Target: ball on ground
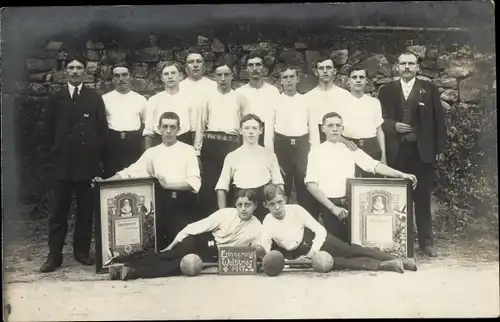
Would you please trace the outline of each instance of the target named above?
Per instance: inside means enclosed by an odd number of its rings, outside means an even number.
[[[198,255],[194,254],[187,254],[181,259],[180,266],[182,273],[187,276],[194,276],[199,275],[202,270],[203,266],[202,260],[201,259]]]
[[[325,251],[318,251],[312,256],[312,260],[311,261],[312,267],[316,272],[325,273],[329,272],[333,269],[334,263],[333,257],[327,252]]]
[[[276,250],[272,250],[264,256],[262,264],[263,270],[266,275],[271,276],[276,276],[280,274],[283,270],[285,263],[285,259],[282,253]]]

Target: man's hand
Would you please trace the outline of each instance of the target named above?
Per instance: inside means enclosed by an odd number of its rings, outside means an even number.
[[[356,151],[358,149],[357,145],[353,142],[343,137],[341,137],[340,141],[346,145],[351,151]]]
[[[333,206],[330,210],[333,214],[337,216],[340,220],[344,220],[346,219],[348,215],[348,211],[345,209],[341,207],[339,207],[335,205],[333,205]]]
[[[408,180],[412,181],[412,186],[415,191],[417,184],[417,180],[416,176],[412,174],[402,173],[402,178],[406,179],[410,179]]]
[[[407,133],[411,132],[411,126],[405,123],[400,122],[396,122],[395,127],[396,131],[399,133]]]
[[[97,176],[98,177],[95,177],[91,180],[90,185],[93,188],[97,182],[101,182],[106,180],[101,177]]]
[[[162,252],[170,251],[177,243],[175,240],[171,243],[165,248],[159,251]]]
[[[302,255],[300,256],[294,259],[298,261],[302,261],[306,262],[310,260],[311,258],[306,255]]]

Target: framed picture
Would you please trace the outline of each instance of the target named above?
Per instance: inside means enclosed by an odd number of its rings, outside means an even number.
[[[347,192],[349,216],[348,221],[349,238],[352,244],[375,248],[399,257],[414,257],[413,235],[413,209],[412,186],[410,181],[405,179],[365,178],[353,178],[347,180]]]
[[[96,199],[96,213],[97,217],[96,228],[96,273],[105,273],[109,271],[105,265],[111,258],[120,255],[132,255],[138,252],[157,252],[157,246],[155,194],[155,180],[151,178],[141,178],[99,182]]]

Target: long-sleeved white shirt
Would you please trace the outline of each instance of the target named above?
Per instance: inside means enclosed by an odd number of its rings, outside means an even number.
[[[145,97],[133,91],[123,94],[115,90],[111,91],[112,92],[107,93],[102,96],[105,105],[108,124],[108,128],[117,131],[134,131],[139,130],[145,119],[147,100]]]
[[[334,143],[326,141],[321,144],[309,152],[305,183],[316,183],[321,191],[329,198],[338,198],[345,197],[346,193],[346,183],[348,178],[354,178],[355,174],[355,166],[357,165],[362,169],[367,172],[375,173],[375,168],[380,162],[372,158],[361,149],[351,150],[343,143],[339,142]]]
[[[299,246],[302,241],[304,232],[304,228],[308,228],[315,233],[311,248],[311,252],[316,252],[320,250],[326,238],[327,234],[326,229],[309,214],[304,208],[299,205],[291,204],[287,204],[285,207],[285,217],[282,219],[276,219],[270,212],[265,218],[262,225],[262,235],[261,246],[268,252],[271,250],[272,242],[273,241],[279,246],[289,251],[293,251]]]
[[[161,144],[146,150],[138,160],[127,168],[117,173],[121,178],[131,178],[152,177],[164,179],[167,183],[179,183],[186,182],[192,189],[196,193],[200,190],[201,184],[200,170],[196,154],[193,147],[182,142],[178,141],[171,146],[166,146],[165,144]]]
[[[258,219],[253,216],[248,220],[244,220],[240,219],[236,208],[225,208],[217,211],[211,215],[199,221],[190,224],[180,231],[175,238],[178,243],[188,236],[201,234],[207,232],[211,232],[218,247],[225,246],[251,246],[260,244],[261,236],[261,229],[262,225]]]

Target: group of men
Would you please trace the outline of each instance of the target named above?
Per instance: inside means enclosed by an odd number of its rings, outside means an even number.
[[[56,180],[54,210],[49,221],[49,254],[40,271],[49,273],[62,265],[62,250],[67,230],[67,217],[73,192],[78,200],[73,248],[75,259],[88,266],[95,262],[89,252],[93,217],[92,185],[96,181],[149,176],[156,178],[162,189],[162,197],[157,202],[157,218],[161,232],[158,241],[160,250],[168,248],[185,226],[207,218],[214,212],[231,206],[241,191],[254,190],[257,200],[254,216],[262,222],[270,209],[265,207],[265,187],[271,184],[282,188],[288,200],[295,184],[298,204],[316,219],[321,215],[326,231],[347,243],[346,178],[378,175],[406,178],[412,181],[415,189],[415,208],[420,250],[431,256],[437,256],[433,248],[430,206],[430,198],[435,162],[438,154],[444,152],[445,122],[437,88],[431,83],[417,79],[418,59],[413,53],[402,53],[397,60],[401,80],[382,86],[378,100],[364,93],[367,77],[366,70],[354,68],[349,72],[350,92],[335,85],[336,67],[330,57],[320,57],[313,67],[319,82],[315,88],[305,94],[297,93],[297,85],[300,80],[300,69],[290,65],[280,71],[283,92],[263,81],[268,72],[264,57],[258,52],[252,52],[247,58],[246,67],[250,77],[249,82],[236,90],[232,89],[233,67],[231,62],[222,59],[215,63],[215,82],[204,76],[204,57],[197,51],[187,55],[185,69],[178,63],[168,62],[160,70],[164,90],[148,99],[131,90],[131,72],[127,64],[117,64],[112,71],[115,90],[102,96],[82,84],[84,61],[78,58],[67,60],[68,85],[50,98],[46,120],[48,141],[54,161]],[[184,70],[188,77],[182,80]]]

